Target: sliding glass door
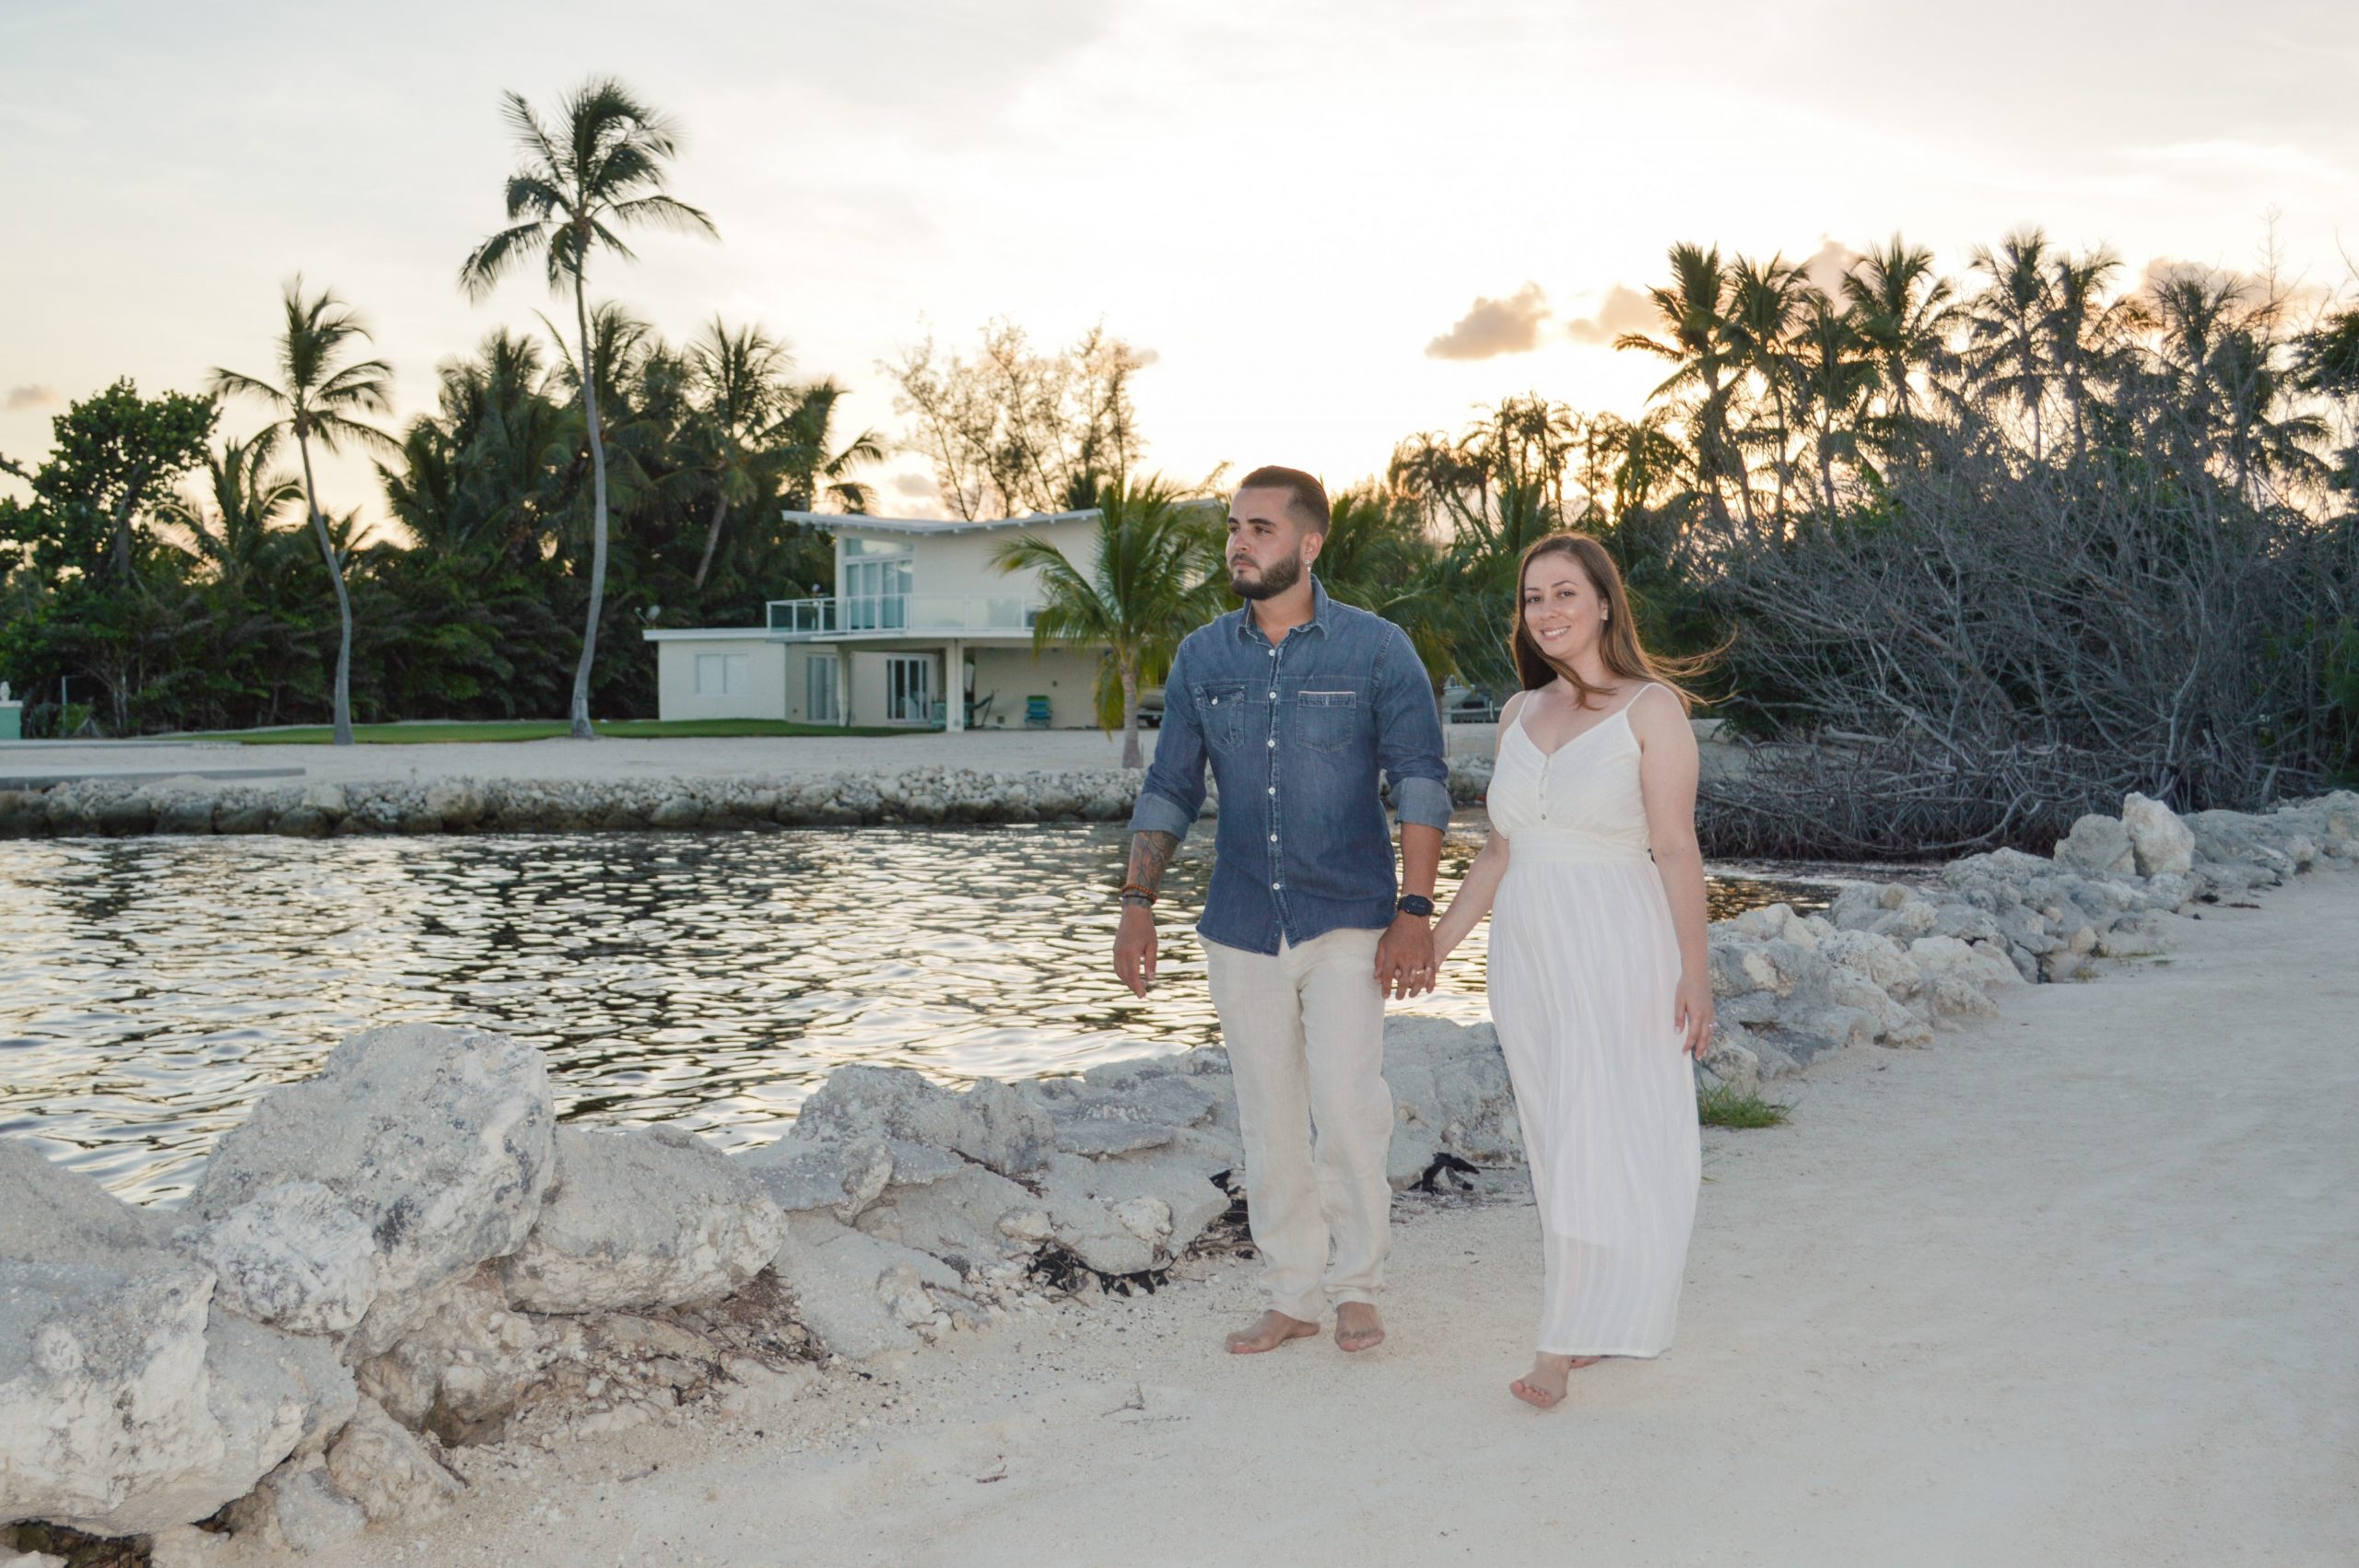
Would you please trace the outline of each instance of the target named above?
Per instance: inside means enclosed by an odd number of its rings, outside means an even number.
[[[887,655],[888,690],[887,722],[898,724],[921,724],[932,722],[933,672],[933,655]]]

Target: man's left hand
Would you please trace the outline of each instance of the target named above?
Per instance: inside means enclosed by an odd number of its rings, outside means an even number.
[[[1398,1000],[1434,990],[1437,981],[1437,961],[1429,919],[1400,912],[1379,941],[1376,960],[1376,976],[1381,991]]]

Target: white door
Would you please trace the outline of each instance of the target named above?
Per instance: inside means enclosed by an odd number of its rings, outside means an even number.
[[[837,708],[838,673],[838,658],[831,656],[812,656],[806,661],[806,688],[805,720],[811,724],[830,725],[842,723]]]
[[[888,655],[888,722],[920,724],[932,721],[933,656],[929,655]]]

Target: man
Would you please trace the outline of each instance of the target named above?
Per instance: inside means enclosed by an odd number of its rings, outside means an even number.
[[[1131,825],[1134,836],[1115,953],[1117,975],[1142,997],[1153,980],[1157,944],[1152,909],[1167,865],[1204,802],[1207,761],[1219,788],[1216,866],[1198,930],[1239,1098],[1250,1222],[1272,1307],[1226,1340],[1231,1352],[1258,1353],[1318,1332],[1326,1306],[1334,1306],[1340,1348],[1364,1352],[1385,1337],[1376,1303],[1389,1236],[1388,1150],[1395,1117],[1381,1072],[1384,995],[1412,996],[1433,988],[1432,896],[1449,807],[1439,718],[1427,676],[1404,633],[1379,617],[1333,602],[1311,573],[1330,525],[1329,499],[1318,480],[1297,470],[1265,466],[1244,478],[1227,519],[1229,586],[1247,603],[1192,633],[1180,646],[1167,682],[1165,719]],[[1381,768],[1398,810],[1405,895],[1397,898],[1391,837],[1379,790]]]

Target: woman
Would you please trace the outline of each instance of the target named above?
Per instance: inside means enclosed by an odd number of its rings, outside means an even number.
[[[1701,1173],[1692,1058],[1707,1050],[1715,1014],[1708,965],[1705,883],[1693,818],[1699,760],[1684,693],[1639,646],[1621,576],[1600,544],[1560,532],[1533,543],[1521,559],[1511,646],[1523,689],[1504,708],[1489,801],[1492,833],[1435,932],[1437,954],[1447,954],[1496,903],[1489,956],[1489,1000],[1513,1082],[1543,1233],[1543,1305],[1533,1367],[1510,1391],[1542,1410],[1562,1401],[1570,1372],[1608,1355],[1655,1357],[1671,1344]]]

